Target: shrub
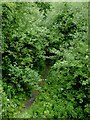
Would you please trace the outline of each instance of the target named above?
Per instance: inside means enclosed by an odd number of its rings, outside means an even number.
[[[89,89],[89,84],[88,73],[89,75],[88,68],[88,52],[87,31],[87,3],[74,3],[76,4],[70,3],[51,3],[51,10],[47,12],[47,17],[45,21],[45,26],[51,31],[48,35],[49,47],[48,54],[53,53],[58,57],[55,62],[55,63],[51,68],[49,72],[48,77],[43,87],[34,103],[31,107],[31,108],[27,110],[20,116],[18,117],[23,118],[51,118],[55,119],[59,118],[72,119],[88,119],[89,117]]]
[[[48,77],[39,95],[33,105],[29,110],[25,111],[21,117],[32,118],[65,118],[70,119],[74,118],[79,119],[83,119],[88,118],[89,108],[89,97],[88,99],[89,94],[88,90],[89,86],[88,73],[88,53],[87,30],[87,25],[88,21],[87,18],[88,14],[87,10],[87,3],[62,3],[56,3],[2,3],[2,21],[3,35],[2,33],[3,41],[3,47],[2,51],[3,55],[3,79],[2,84],[3,82],[4,98],[6,99],[10,99],[10,101],[3,104],[3,110],[4,108],[3,117],[13,117],[16,115],[12,113],[17,109],[11,111],[12,104],[11,103],[15,102],[14,96],[19,97],[17,96],[21,94],[22,99],[23,93],[25,98],[27,96],[32,97],[32,91],[34,88],[38,90],[39,89],[38,84],[40,82],[45,70],[45,62],[49,63],[51,67]],[[9,107],[6,107],[8,103]],[[19,98],[16,102],[18,103]],[[42,5],[42,10],[41,8]]]

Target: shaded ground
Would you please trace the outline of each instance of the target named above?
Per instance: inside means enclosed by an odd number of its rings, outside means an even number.
[[[30,108],[31,104],[32,105],[36,98],[39,92],[39,90],[34,90],[32,96],[33,97],[29,99],[26,103],[25,107],[23,111],[21,111],[21,113],[25,111],[26,109]],[[43,79],[38,86],[41,87],[42,86],[44,82],[47,77],[47,76],[49,69],[49,64],[47,59],[46,64],[46,70],[44,74]]]

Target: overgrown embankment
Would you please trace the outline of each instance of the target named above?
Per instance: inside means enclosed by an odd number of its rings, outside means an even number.
[[[30,100],[25,100],[28,102],[26,102],[24,110],[20,113],[23,114],[22,112],[23,112],[29,108],[30,108],[30,107],[33,103],[38,95],[39,91],[40,90],[36,90],[34,89],[32,93],[32,97],[30,98],[28,99]],[[42,86],[46,79],[48,74],[49,69],[49,65],[50,64],[46,63],[46,69],[41,82],[37,85],[40,87],[42,87]]]
[[[87,35],[88,29],[88,4],[84,2],[79,3],[67,2],[51,2],[53,3],[45,2],[11,2],[13,3],[4,2],[2,5],[2,39],[3,37],[2,46],[2,54],[3,58],[2,63],[2,67],[3,71],[2,76],[3,76],[2,85],[3,92],[2,93],[2,112],[0,112],[3,118],[14,118],[17,116],[17,112],[22,110],[24,102],[22,106],[22,101],[26,101],[27,98],[33,97],[30,104],[33,103],[30,107],[27,103],[26,107],[31,109],[27,109],[20,117],[25,118],[49,118],[56,119],[60,118],[73,119],[84,119],[89,118],[89,88],[88,65],[88,39]],[[33,92],[33,90],[37,91],[40,89],[39,87],[42,83],[42,75],[45,73],[44,79],[46,77],[48,69],[47,69],[45,74],[46,65],[45,62],[48,59],[50,59],[49,63],[51,67],[47,79],[43,85],[41,90],[36,99],[35,98],[38,92]],[[32,101],[35,99],[35,102]],[[39,86],[38,85],[41,82]]]

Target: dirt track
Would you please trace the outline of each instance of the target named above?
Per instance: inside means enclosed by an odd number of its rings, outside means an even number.
[[[26,103],[24,110],[22,112],[21,110],[21,115],[22,113],[23,112],[27,109],[30,108],[30,107],[33,103],[38,95],[39,91],[40,90],[34,90],[32,96],[33,97],[29,99]],[[46,65],[46,69],[45,73],[43,77],[43,79],[38,86],[41,87],[42,86],[44,82],[47,77],[47,76],[49,70],[49,66],[47,61]]]

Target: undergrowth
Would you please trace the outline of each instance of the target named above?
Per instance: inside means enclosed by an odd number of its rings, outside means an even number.
[[[78,119],[89,119],[89,81],[88,74],[89,76],[88,67],[88,40],[87,36],[88,28],[88,7],[87,3],[83,2],[78,3],[58,2],[49,3],[39,2],[40,3],[34,2],[3,2],[2,7],[2,57],[3,55],[2,66],[3,71],[2,74],[2,90],[2,112],[0,111],[2,118],[14,118],[18,116],[18,118],[52,118],[59,119],[57,118]],[[25,102],[27,99],[32,97],[32,92],[35,88],[35,90],[40,90],[40,92],[35,101],[33,105],[21,115],[18,115],[25,106]],[[41,89],[39,88],[38,84],[42,81],[46,68],[46,63],[48,63],[50,67],[50,70],[46,81]]]

